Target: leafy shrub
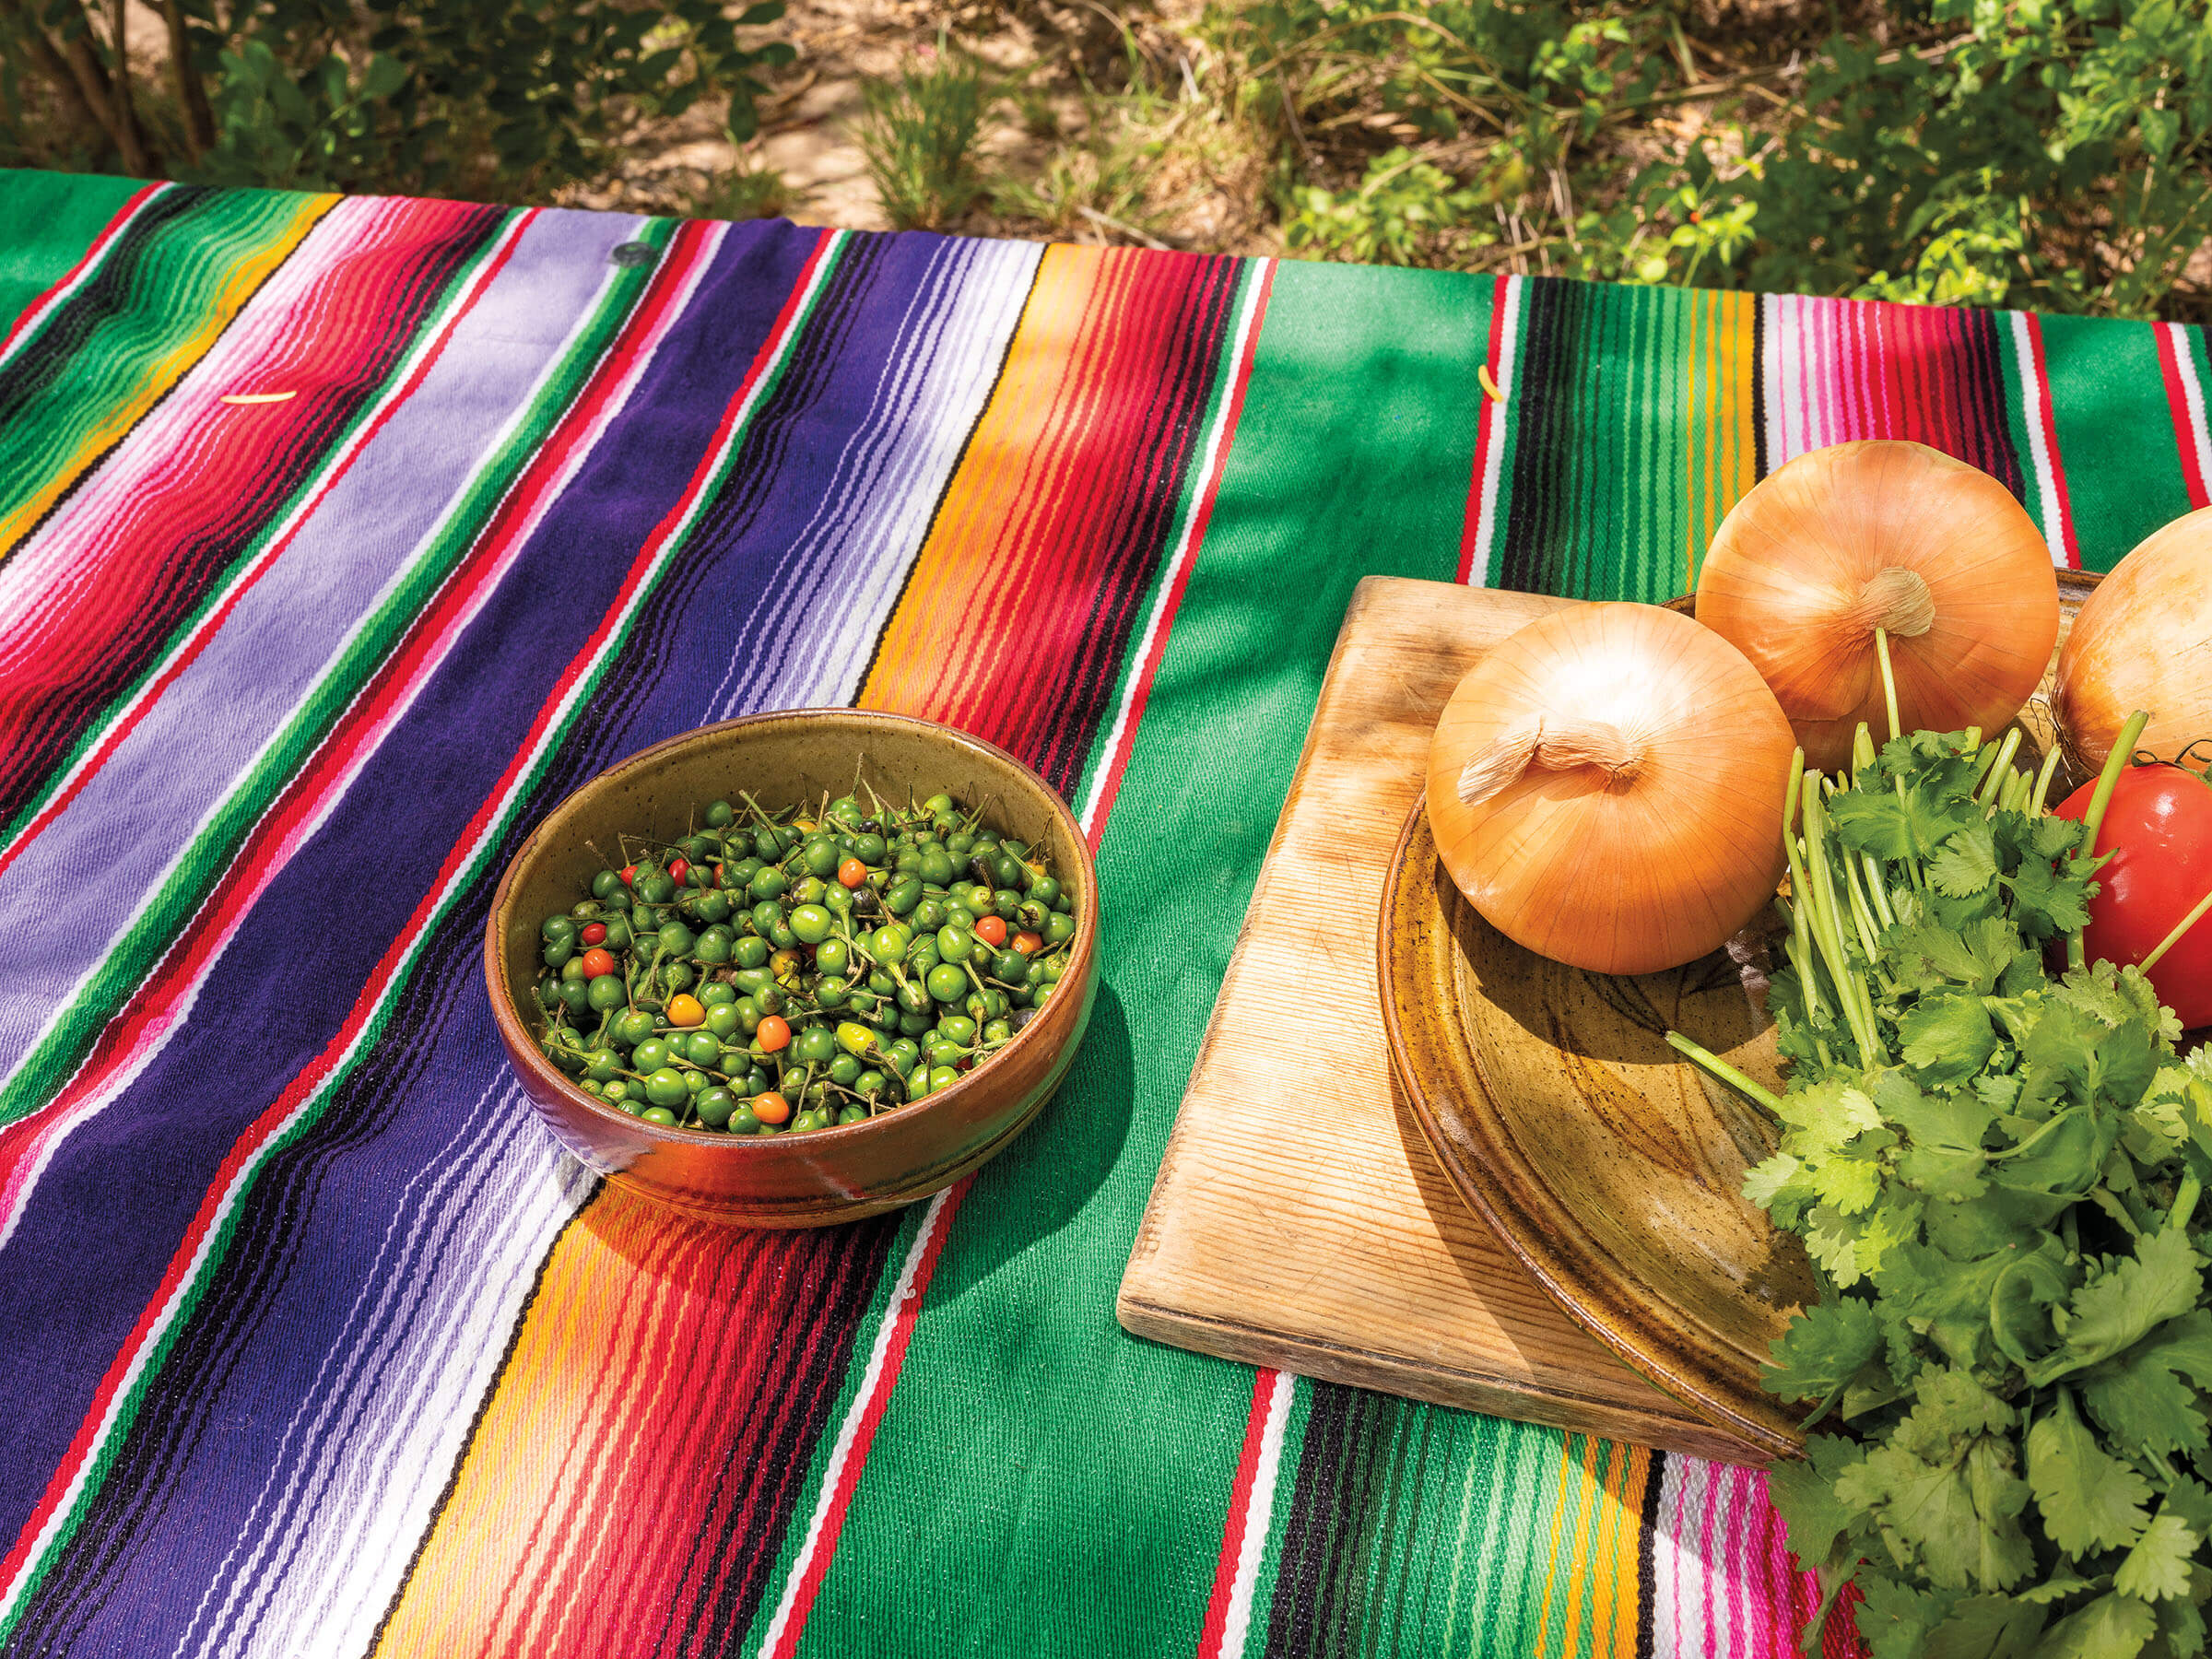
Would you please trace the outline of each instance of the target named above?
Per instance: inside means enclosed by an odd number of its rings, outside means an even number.
[[[166,88],[130,72],[119,6],[101,29],[78,0],[0,0],[0,159],[93,166],[212,182],[441,194],[535,194],[606,171],[624,124],[641,116],[673,116],[704,97],[727,97],[729,127],[742,139],[756,128],[757,68],[791,61],[788,44],[742,45],[736,30],[780,18],[782,0],[766,0],[731,19],[717,0],[658,0],[644,7],[610,0],[164,0],[171,53]],[[59,120],[41,124],[29,106],[35,87]]]
[[[1781,29],[1771,41],[1721,29],[1721,48],[1688,37],[1689,7],[1568,0],[1215,0],[1199,32],[1221,54],[1238,109],[1273,132],[1286,242],[1328,255],[1917,300],[2128,314],[2194,314],[2206,300],[2183,281],[2189,258],[2212,237],[2212,0],[1897,0],[1822,40]],[[1490,199],[1501,235],[1470,231],[1474,204],[1511,170],[1521,182]],[[1670,142],[1653,120],[1694,104],[1703,116],[1688,142]]]
[[[2212,228],[2212,19],[2203,0],[1936,0],[1929,23],[1947,37],[1932,48],[1880,53],[1840,36],[1830,41],[1804,89],[1807,118],[1793,122],[1742,199],[1756,206],[1759,246],[1747,274],[1759,286],[2138,315],[2155,310]]]
[[[1451,175],[1402,146],[1373,160],[1357,189],[1337,193],[1312,185],[1292,191],[1296,212],[1285,224],[1285,243],[1292,249],[1312,249],[1356,261],[1412,265],[1440,238],[1465,231],[1469,241],[1493,242],[1495,231],[1466,229],[1487,198],[1482,192],[1458,183]]]

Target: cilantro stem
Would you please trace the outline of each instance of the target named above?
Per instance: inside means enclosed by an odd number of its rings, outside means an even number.
[[[2039,817],[2044,814],[2049,791],[2063,756],[2062,748],[2054,741],[2053,748],[2045,757],[2037,775],[2031,802],[2027,809],[2030,817]]]
[[[1891,741],[1895,741],[1903,735],[1887,631],[1878,626],[1875,630],[1875,640],[1885,697],[1886,711]]]
[[[2212,910],[2212,891],[2208,891],[2180,922],[2137,965],[2146,974],[2201,920]]]
[[[1792,907],[1793,947],[1790,956],[1799,966],[1808,1018],[1816,1026],[1826,1018],[1825,1004],[1818,988],[1810,928],[1809,900],[1805,896],[1810,881],[1805,877],[1795,841],[1788,843],[1794,893],[1798,896]]]
[[[1806,768],[1806,759],[1804,748],[1800,745],[1794,751],[1785,798],[1783,831],[1785,841],[1792,836],[1794,830],[1799,793]]]
[[[1877,964],[1880,959],[1877,943],[1878,930],[1875,924],[1872,911],[1863,888],[1856,865],[1846,853],[1841,858],[1853,924],[1869,964]]]
[[[2079,1114],[2076,1108],[2066,1108],[2045,1120],[2027,1135],[2009,1147],[1983,1154],[1986,1162],[2002,1163],[2027,1151],[2060,1124],[2073,1120]]]
[[[1669,1044],[1715,1078],[1758,1104],[1771,1115],[1779,1117],[1783,1107],[1780,1099],[1743,1073],[1681,1033],[1670,1030],[1665,1037]]]
[[[2179,1184],[2176,1199],[2168,1218],[2168,1229],[2183,1228],[2193,1217],[2202,1193],[2202,1186],[2198,1177],[2193,1173],[2185,1172]]]
[[[1982,803],[1983,793],[1995,775],[1994,767],[2002,752],[2000,745],[1994,741],[1985,745],[1978,744],[1976,729],[1969,728],[1963,752],[1975,754],[1977,771],[1970,792],[1978,805]]]
[[[2018,726],[2007,732],[1995,758],[1987,784],[1975,799],[1985,808],[1985,818],[1993,818],[1999,807],[2005,792],[2018,775],[2014,770],[2013,761],[2023,735]]]
[[[2121,772],[2131,760],[2135,747],[2150,717],[2147,711],[2137,710],[2124,723],[2108,756],[2083,820],[2085,834],[2080,857],[2094,859],[2101,824]],[[2079,969],[2087,965],[2083,929],[2077,929],[2069,935],[2067,954],[2069,970]]]
[[[1853,752],[1853,772],[1854,784],[1859,782],[1859,775],[1874,766],[1876,759],[1876,752],[1867,723],[1859,722],[1854,734]]]
[[[1860,1052],[1860,1065],[1866,1067],[1889,1064],[1886,1049],[1879,1038],[1870,994],[1862,977],[1851,967],[1841,931],[1839,903],[1826,846],[1825,818],[1815,773],[1806,779],[1803,803],[1806,830],[1806,863],[1811,876],[1815,934],[1837,986],[1838,999]]]
[[[1865,871],[1869,896],[1875,909],[1885,927],[1896,924],[1897,918],[1888,900],[1879,865],[1871,853],[1862,853],[1861,857]]]

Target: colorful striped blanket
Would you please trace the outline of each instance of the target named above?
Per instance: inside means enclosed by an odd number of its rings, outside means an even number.
[[[2060,562],[2106,568],[2147,529],[2207,499],[2206,340],[2195,328],[413,201],[245,193],[14,172],[0,194],[0,906],[12,955],[0,1002],[0,1654],[1394,1654],[1782,1656],[1810,1601],[1756,1474],[1241,1368],[1126,1337],[1112,1296],[1353,584],[1378,571],[1656,601],[1684,590],[1716,520],[1764,469],[1842,437],[1911,435],[1975,461],[2020,492]],[[645,1212],[566,1160],[524,1107],[494,1039],[477,950],[491,884],[530,825],[580,781],[666,734],[747,711],[847,702],[959,724],[1022,754],[1069,797],[1097,846],[1110,927],[1102,996],[1068,1087],[1036,1129],[968,1183],[901,1216],[812,1234],[732,1234]],[[1385,1063],[1320,976],[1312,990],[1360,1066]],[[1286,1133],[1327,1134],[1285,1100]]]

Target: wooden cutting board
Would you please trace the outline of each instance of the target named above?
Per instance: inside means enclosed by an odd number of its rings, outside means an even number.
[[[1374,930],[1388,860],[1421,782],[1433,720],[1461,677],[1488,649],[1534,618],[1574,601],[1373,576],[1359,583],[1343,624],[1312,725],[1121,1288],[1116,1312],[1130,1332],[1179,1347],[1462,1407],[1733,1461],[1761,1461],[1759,1453],[1646,1383],[1563,1313],[1447,1183],[1394,1084],[1380,1023]],[[1315,999],[1340,1010],[1371,1039],[1326,1051],[1311,1042]]]
[[[1120,1290],[1118,1317],[1133,1334],[1218,1356],[1498,1415],[1738,1462],[1764,1462],[1764,1453],[1649,1384],[1570,1319],[1449,1185],[1393,1080],[1381,1024],[1375,940],[1380,900],[1395,841],[1422,784],[1430,729],[1457,681],[1488,650],[1532,619],[1577,601],[1373,576],[1360,582],[1344,621],[1306,741]],[[1316,999],[1371,1025],[1371,1041],[1324,1052],[1310,1044]],[[2061,571],[2062,640],[2096,576]],[[2048,709],[2033,702],[2019,719],[2040,745],[2050,741]]]

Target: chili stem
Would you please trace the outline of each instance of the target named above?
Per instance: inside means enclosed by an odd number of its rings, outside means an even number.
[[[1681,1033],[1670,1030],[1666,1035],[1667,1042],[1707,1073],[1759,1105],[1779,1118],[1783,1103],[1775,1095],[1738,1070]]]
[[[2201,920],[2212,910],[2212,891],[2208,891],[2169,934],[2137,966],[2147,973]]]
[[[2083,820],[2085,830],[2082,856],[2094,859],[2101,825],[2121,772],[2132,759],[2134,748],[2150,717],[2148,712],[2137,710],[2124,723],[2106,759]],[[2079,969],[2086,965],[2086,950],[2083,929],[2077,929],[2069,935],[2067,951],[2069,970]]]

